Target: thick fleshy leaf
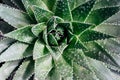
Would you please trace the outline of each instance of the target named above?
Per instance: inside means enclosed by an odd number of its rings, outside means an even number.
[[[22,43],[18,42],[17,42],[13,44],[6,50],[0,55],[0,62],[9,61],[15,60],[22,59],[26,57],[28,57],[32,55],[32,51],[30,50],[32,50],[31,46],[30,46],[27,44]],[[28,48],[28,46],[29,46],[29,47]]]
[[[94,4],[96,1],[97,0],[89,0],[89,1],[79,6],[72,10],[72,12],[73,20],[77,21],[84,22],[86,18],[89,14],[91,10],[92,9]]]
[[[0,53],[10,46],[14,41],[14,40],[7,38],[8,39],[4,39],[0,41]]]
[[[32,27],[32,31],[35,36],[39,36],[39,35],[46,27],[45,23],[40,23]]]
[[[49,43],[50,45],[54,45],[58,46],[58,43],[54,35],[53,34],[49,34],[48,37]]]
[[[27,27],[20,28],[9,33],[5,34],[5,36],[11,38],[22,42],[31,43],[35,38],[35,37],[31,30],[32,27],[31,26],[27,26]]]
[[[109,24],[111,23],[105,23],[107,24],[102,24],[98,26],[94,29],[96,31],[110,35],[116,37],[120,37],[120,30],[119,32],[120,28],[120,25],[118,24],[111,24],[113,23]]]
[[[45,54],[47,50],[46,50],[45,46],[46,48],[45,44],[38,39],[35,43],[34,48],[33,54],[33,58],[36,59],[40,58],[46,55],[47,54]]]
[[[2,80],[6,80],[11,74],[15,68],[19,65],[19,61],[11,61],[13,62],[8,62],[4,63],[0,69],[0,79]]]
[[[64,43],[58,46],[46,46],[49,51],[55,60],[58,60],[63,53],[65,49],[67,46],[67,45],[64,41]]]
[[[55,62],[57,72],[60,74],[63,80],[73,80],[73,67],[68,64],[62,56],[59,56],[61,57],[57,60]]]
[[[30,59],[26,59],[20,66],[16,72],[14,78],[13,76],[13,80],[28,80],[34,73],[34,60],[33,62],[32,58],[28,58]]]
[[[94,10],[90,13],[85,22],[88,23],[90,23],[98,25],[100,24],[112,16],[120,10],[120,8],[118,7],[109,7],[107,8],[102,8]]]
[[[55,6],[56,0],[42,0],[46,5],[49,9],[51,11],[53,11]]]
[[[53,16],[53,13],[52,12],[41,8],[37,6],[32,6],[32,9],[34,13],[35,17],[38,23],[39,22],[45,22],[46,21]]]
[[[45,80],[49,73],[53,67],[52,62],[52,56],[51,55],[47,55],[43,57],[36,60],[35,61],[35,79],[40,80]]]
[[[19,28],[25,26],[25,25],[29,25],[30,24],[30,20],[28,15],[27,14],[16,9],[11,8],[7,6],[0,4],[0,17],[11,25],[15,27],[15,28]]]
[[[56,69],[57,68],[53,68],[50,72],[47,78],[45,79],[48,80],[62,80],[62,78]]]
[[[112,36],[107,35],[96,31],[90,30],[85,31],[80,37],[79,35],[79,37],[82,42],[86,42],[90,41],[99,40],[103,39],[112,38]]]
[[[43,2],[42,0],[22,0],[22,2],[24,5],[27,11],[31,17],[32,19],[34,16],[34,14],[31,8],[32,8],[33,5],[35,5],[43,9],[47,9],[47,7]]]
[[[82,23],[76,22],[72,22],[73,30],[73,34],[77,35],[81,35],[79,34],[81,33],[85,30],[93,26],[93,25]]]
[[[57,0],[56,4],[55,15],[56,16],[58,16],[67,21],[71,21],[72,19],[70,8],[68,1],[69,0]]]

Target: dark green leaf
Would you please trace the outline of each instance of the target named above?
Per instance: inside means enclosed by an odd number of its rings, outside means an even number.
[[[60,17],[65,20],[69,21],[73,20],[72,19],[70,8],[68,1],[69,0],[57,0],[56,4],[55,15]]]
[[[52,45],[56,45],[57,47],[58,43],[54,35],[50,33],[48,36],[49,44]]]
[[[77,35],[81,35],[79,34],[81,33],[85,30],[91,27],[92,27],[92,25],[83,23],[76,22],[72,22],[73,30],[73,34]]]
[[[73,20],[77,21],[84,22],[86,18],[89,14],[89,13],[93,7],[94,4],[96,0],[89,0],[89,1],[79,6],[72,10],[72,12]]]
[[[85,22],[88,23],[90,23],[98,25],[100,24],[112,16],[120,10],[119,7],[110,7],[106,8],[102,8],[94,10],[90,13]]]
[[[82,42],[86,42],[91,41],[104,39],[111,38],[113,37],[108,35],[95,31],[92,30],[88,30],[86,31],[82,34],[81,33],[81,37],[80,35],[79,37]]]
[[[55,6],[56,0],[42,0],[47,6],[51,12],[52,11],[53,11]]]

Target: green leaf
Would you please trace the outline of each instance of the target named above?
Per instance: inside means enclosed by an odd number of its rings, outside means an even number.
[[[72,10],[72,12],[73,20],[77,21],[84,22],[86,18],[89,14],[91,10],[92,9],[94,4],[96,1],[97,0],[89,0],[89,1],[79,6]]]
[[[120,30],[119,32],[120,28],[120,25],[118,24],[114,24],[110,23],[112,24],[108,23],[104,24],[106,23],[102,24],[98,26],[94,29],[96,31],[110,35],[116,37],[120,37]]]
[[[53,13],[50,11],[44,9],[37,6],[32,6],[32,9],[34,13],[35,17],[38,23],[39,22],[40,23],[41,22],[45,22],[46,21],[53,16]]]
[[[4,63],[0,69],[0,79],[2,80],[6,80],[11,74],[15,68],[19,65],[19,61],[11,61],[13,62],[8,62]]]
[[[45,80],[52,68],[53,67],[52,62],[52,56],[51,55],[47,55],[43,57],[36,60],[35,61],[35,79],[41,80]]]
[[[34,19],[33,16],[34,18],[34,14],[32,10],[32,6],[35,5],[43,9],[46,9],[47,11],[47,6],[44,4],[42,0],[22,0],[22,4],[23,3],[25,7],[27,12],[28,12],[31,17],[32,18]]]
[[[61,57],[57,60],[55,62],[57,72],[59,73],[63,80],[73,80],[73,67],[68,64],[62,56],[59,56]]]
[[[106,34],[95,31],[92,30],[89,30],[85,31],[82,35],[81,33],[81,37],[80,35],[79,37],[82,42],[86,42],[91,41],[105,39],[112,38],[112,36],[106,35]]]
[[[65,49],[67,46],[67,45],[64,41],[61,45],[57,46],[46,46],[48,50],[51,54],[55,60],[58,60],[63,53]]]
[[[42,0],[47,6],[51,12],[52,11],[53,11],[55,6],[56,0]]]
[[[100,24],[112,16],[120,10],[119,7],[110,7],[106,8],[102,8],[94,10],[90,13],[85,22],[88,23],[90,23],[98,25]]]
[[[35,43],[34,48],[33,54],[33,58],[36,59],[40,58],[46,55],[45,52],[46,54],[46,48],[45,44],[38,39]]]
[[[27,11],[29,5],[30,6],[33,7],[31,6],[35,5],[41,8],[46,9],[47,9],[47,7],[42,0],[22,0],[23,3]]]
[[[58,16],[67,21],[71,21],[72,19],[70,8],[68,1],[69,0],[57,0],[56,5],[55,12],[55,16]]]
[[[56,45],[57,47],[58,43],[54,35],[50,33],[48,36],[49,44],[52,45]]]
[[[32,27],[32,32],[35,36],[39,36],[40,33],[46,28],[46,24],[44,23],[40,23]]]
[[[79,34],[81,33],[85,30],[93,26],[94,25],[82,23],[76,22],[72,22],[73,30],[73,34],[77,35],[81,35]]]
[[[19,28],[30,24],[30,20],[28,15],[27,14],[16,9],[11,8],[7,6],[1,4],[0,7],[0,17],[11,25],[15,27],[15,28]]]
[[[26,59],[20,66],[16,72],[14,78],[13,76],[13,80],[28,80],[34,73],[34,61],[31,59]]]
[[[33,35],[31,29],[33,27],[29,26],[25,26],[27,27],[20,28],[9,33],[5,34],[5,36],[10,38],[23,42],[30,43],[34,40],[32,39],[35,39],[34,33]]]
[[[82,50],[81,49],[77,49],[73,47],[67,47],[67,49],[65,50],[63,55],[66,60],[68,61],[72,61],[73,63],[73,67],[74,65],[74,63],[82,67],[84,67],[88,69],[89,71],[90,66],[89,66],[86,58]]]
[[[53,68],[50,72],[46,80],[62,80],[60,75],[57,71],[56,68]]]
[[[13,44],[6,50],[0,55],[0,62],[9,61],[15,60],[22,59],[26,57],[30,57],[32,54],[32,50],[31,52],[32,48],[31,47],[33,46],[30,46],[27,44],[22,43],[18,42],[17,42]],[[29,46],[29,47],[28,48],[28,46]]]
[[[7,38],[5,40],[4,38],[1,42],[0,40],[0,54],[2,52],[11,45],[12,42],[13,44],[14,40]]]

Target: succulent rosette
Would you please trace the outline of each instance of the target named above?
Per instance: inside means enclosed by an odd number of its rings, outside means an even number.
[[[13,76],[13,80],[29,80],[33,75],[35,80],[117,80],[110,74],[114,74],[112,71],[120,72],[120,44],[119,40],[120,32],[120,25],[115,23],[120,20],[119,15],[120,17],[119,9],[120,11],[120,0],[22,0],[22,2],[15,0],[11,0],[22,10],[12,8],[5,5],[0,4],[0,17],[9,24],[15,28],[14,30],[2,36],[6,37],[0,43],[0,63],[5,62],[0,69],[0,79],[5,80],[11,75],[9,74],[15,73]]]

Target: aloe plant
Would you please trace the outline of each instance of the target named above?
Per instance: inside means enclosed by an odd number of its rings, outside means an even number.
[[[4,62],[0,69],[0,79],[5,80],[10,77],[11,73],[15,73],[13,76],[13,80],[28,80],[34,75],[34,80],[118,80],[112,76],[113,72],[112,71],[120,72],[120,44],[119,40],[120,34],[119,29],[120,31],[120,26],[117,22],[120,18],[119,19],[120,14],[119,9],[120,11],[120,0],[22,0],[22,4],[20,0],[12,0],[13,3],[18,6],[21,10],[10,7],[6,5],[0,4],[0,17],[9,24],[16,29],[12,31],[3,35],[5,37],[0,43],[0,63]]]

